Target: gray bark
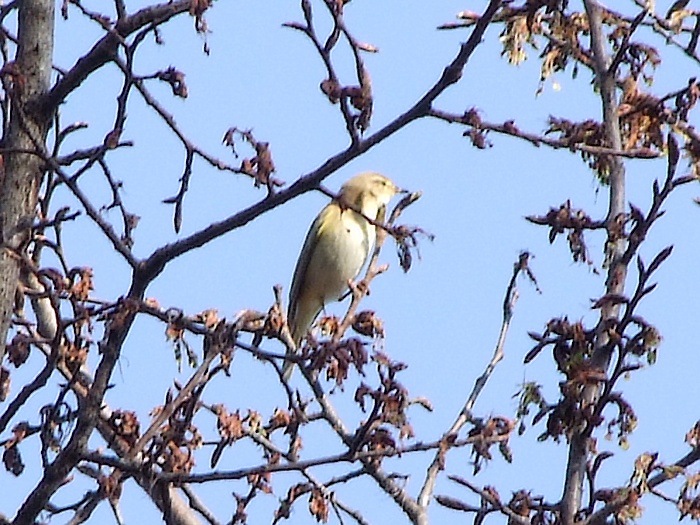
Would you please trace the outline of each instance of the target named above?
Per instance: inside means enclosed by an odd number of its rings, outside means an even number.
[[[41,107],[39,100],[49,89],[53,54],[54,10],[54,0],[24,0],[19,4],[18,41],[14,67],[6,82],[11,107],[9,125],[3,140],[3,145],[6,151],[3,157],[4,171],[0,176],[0,240],[2,244],[0,251],[0,364],[4,356],[7,334],[9,328],[20,269],[19,261],[14,253],[23,249],[29,238],[30,228],[35,216],[38,191],[44,171],[44,161],[40,156],[29,152],[37,149],[37,145],[45,143],[51,115]]]

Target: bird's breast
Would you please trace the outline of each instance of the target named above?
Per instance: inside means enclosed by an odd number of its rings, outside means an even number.
[[[315,289],[323,292],[322,303],[338,300],[348,288],[348,280],[355,279],[365,263],[375,239],[375,228],[354,211],[347,209],[340,212],[340,219],[336,224],[334,231],[326,231],[319,239],[316,253],[308,269],[310,279],[315,281]]]

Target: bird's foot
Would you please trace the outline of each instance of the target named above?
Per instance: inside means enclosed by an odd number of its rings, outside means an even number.
[[[353,294],[353,295],[361,297],[365,295],[370,295],[370,290],[368,282],[364,278],[356,283],[351,279],[349,279],[348,282],[349,287]]]

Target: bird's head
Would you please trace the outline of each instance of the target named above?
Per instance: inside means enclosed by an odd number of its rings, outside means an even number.
[[[393,181],[381,174],[374,172],[364,172],[353,177],[346,182],[342,187],[340,193],[340,197],[347,202],[362,208],[371,202],[378,208],[387,205],[392,197],[399,193],[405,193],[405,190],[400,189]]]

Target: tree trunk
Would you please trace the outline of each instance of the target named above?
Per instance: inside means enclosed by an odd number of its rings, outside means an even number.
[[[46,165],[41,156],[30,151],[40,152],[43,148],[52,116],[40,103],[50,84],[52,63],[54,30],[54,0],[24,0],[19,3],[18,44],[14,63],[6,64],[4,82],[10,104],[9,125],[3,138],[4,154],[4,172],[0,174],[0,236],[2,243],[0,254],[0,364],[4,356],[7,334],[9,328],[20,269],[20,263],[15,254],[24,248],[30,237],[30,227],[35,217],[38,191]]]

